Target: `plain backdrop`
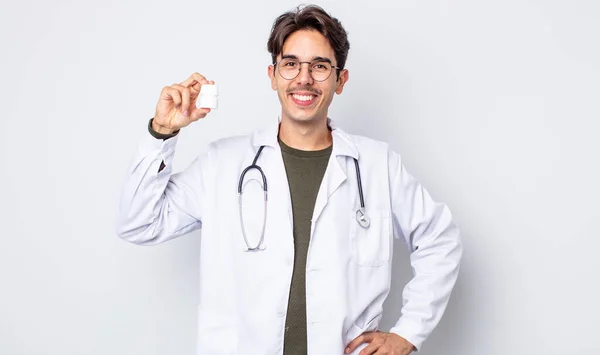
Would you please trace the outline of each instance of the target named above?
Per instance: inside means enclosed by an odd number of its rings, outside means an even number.
[[[367,1],[321,1],[317,3],[342,21],[349,33],[351,48],[347,66],[351,76],[343,94],[335,98],[329,114],[348,131],[387,141],[403,156],[406,166],[425,186],[435,199],[448,203],[461,227],[465,251],[460,276],[444,318],[419,353],[426,355],[599,354],[600,208],[599,128],[600,112],[600,3],[595,0],[430,0],[371,0]],[[0,11],[0,208],[0,355],[122,355],[195,354],[195,340],[199,231],[158,246],[142,247],[121,241],[115,234],[116,205],[124,175],[155,107],[161,87],[185,80],[195,70],[220,85],[220,107],[206,119],[182,131],[175,160],[175,170],[184,169],[209,141],[233,134],[244,134],[275,121],[281,110],[266,73],[270,58],[265,46],[274,18],[300,3],[289,1],[134,1],[2,0]],[[393,289],[386,303],[383,330],[388,330],[400,314],[402,288],[411,275],[404,246],[398,241],[395,250]]]

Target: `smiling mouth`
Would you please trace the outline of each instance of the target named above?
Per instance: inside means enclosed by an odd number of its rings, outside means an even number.
[[[299,106],[309,106],[313,104],[316,100],[317,96],[312,94],[298,94],[292,93],[290,95],[294,103]]]

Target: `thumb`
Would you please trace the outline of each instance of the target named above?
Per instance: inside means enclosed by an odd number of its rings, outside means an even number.
[[[190,120],[192,121],[196,121],[205,117],[206,117],[207,114],[211,112],[211,109],[209,108],[194,108],[190,114]]]

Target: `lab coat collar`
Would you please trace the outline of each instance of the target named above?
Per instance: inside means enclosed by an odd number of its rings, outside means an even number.
[[[349,156],[358,160],[359,156],[358,151],[350,135],[341,129],[334,120],[328,118],[328,126],[331,128],[333,141],[332,155],[337,156]],[[278,147],[278,139],[279,126],[281,122],[281,118],[278,118],[277,123],[272,125],[265,129],[257,131],[253,134],[253,145],[257,147],[263,146]]]

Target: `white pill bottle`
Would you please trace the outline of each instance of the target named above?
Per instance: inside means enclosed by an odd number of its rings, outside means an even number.
[[[197,106],[199,108],[209,108],[214,109],[218,107],[218,86],[209,84],[203,84],[201,88],[198,99]]]

